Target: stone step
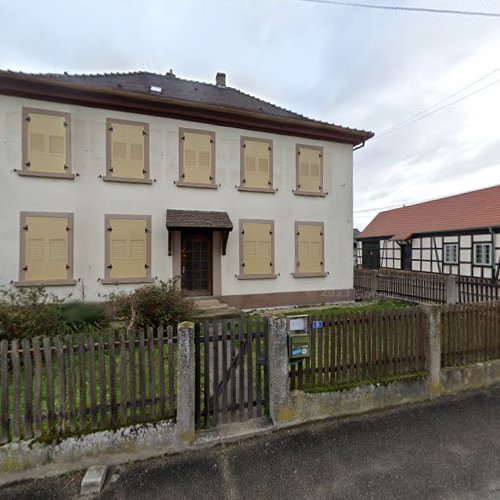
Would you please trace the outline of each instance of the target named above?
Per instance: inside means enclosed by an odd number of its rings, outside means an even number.
[[[198,308],[203,309],[208,307],[217,306],[221,304],[221,302],[217,299],[211,298],[207,298],[205,299],[194,299],[194,303]]]

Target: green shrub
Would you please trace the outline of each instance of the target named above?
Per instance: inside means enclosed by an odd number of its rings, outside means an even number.
[[[0,338],[9,339],[51,335],[57,332],[62,322],[61,305],[63,300],[39,287],[31,288],[7,289],[0,289]]]
[[[68,328],[77,331],[81,330],[84,326],[93,326],[101,328],[107,325],[108,321],[106,316],[105,305],[97,303],[70,302],[68,303],[61,304],[61,313],[62,319]]]
[[[127,330],[138,327],[143,328],[150,326],[157,327],[162,325],[173,324],[183,321],[196,319],[197,310],[192,300],[185,297],[184,293],[177,288],[175,279],[162,282],[143,286],[130,293],[111,294],[109,304],[115,317],[121,318],[127,322]]]

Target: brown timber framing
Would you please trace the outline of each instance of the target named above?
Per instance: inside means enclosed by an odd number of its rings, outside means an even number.
[[[9,71],[0,71],[0,94],[105,109],[180,119],[190,121],[284,135],[288,135],[350,144],[354,146],[361,145],[373,136],[372,132],[346,128],[330,124],[301,119],[280,117],[232,108],[225,108],[215,105],[184,101],[155,96],[143,95],[116,89],[92,89],[84,85],[50,80],[36,75],[17,74]]]

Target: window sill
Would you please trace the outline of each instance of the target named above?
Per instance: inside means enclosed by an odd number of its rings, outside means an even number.
[[[321,197],[326,197],[327,195],[327,193],[323,192],[303,192],[305,191],[294,190],[294,194],[297,195],[302,196]]]
[[[103,181],[110,182],[132,183],[143,184],[147,184],[149,185],[153,183],[153,180],[144,178],[145,179],[137,178],[116,177],[110,176],[103,176],[102,179]]]
[[[241,280],[263,279],[275,279],[279,276],[276,274],[255,274],[251,275],[236,275],[236,279]]]
[[[112,285],[125,284],[138,284],[143,283],[145,284],[154,282],[154,278],[139,277],[137,278],[109,278],[101,279],[101,283],[106,285],[108,284]]]
[[[60,179],[73,180],[75,177],[75,175],[71,173],[42,172],[37,172],[33,171],[33,172],[25,170],[17,170],[17,174],[21,176],[32,177],[51,178],[56,179]]]
[[[238,191],[254,192],[267,193],[274,193],[278,190],[274,188],[254,188],[243,186],[238,186]]]
[[[179,187],[190,187],[197,188],[214,189],[218,189],[218,185],[217,184],[213,184],[193,183],[177,181],[176,184]]]
[[[295,278],[301,278],[320,277],[326,277],[328,273],[324,272],[319,272],[321,273],[292,273],[292,276]]]
[[[76,285],[76,280],[72,279],[62,279],[60,280],[46,280],[20,281],[14,282],[14,286],[19,287],[45,286],[72,286]]]

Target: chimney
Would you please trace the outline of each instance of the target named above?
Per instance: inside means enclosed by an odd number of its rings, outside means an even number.
[[[216,84],[217,86],[222,88],[226,87],[226,74],[224,73],[218,72],[216,75]]]

